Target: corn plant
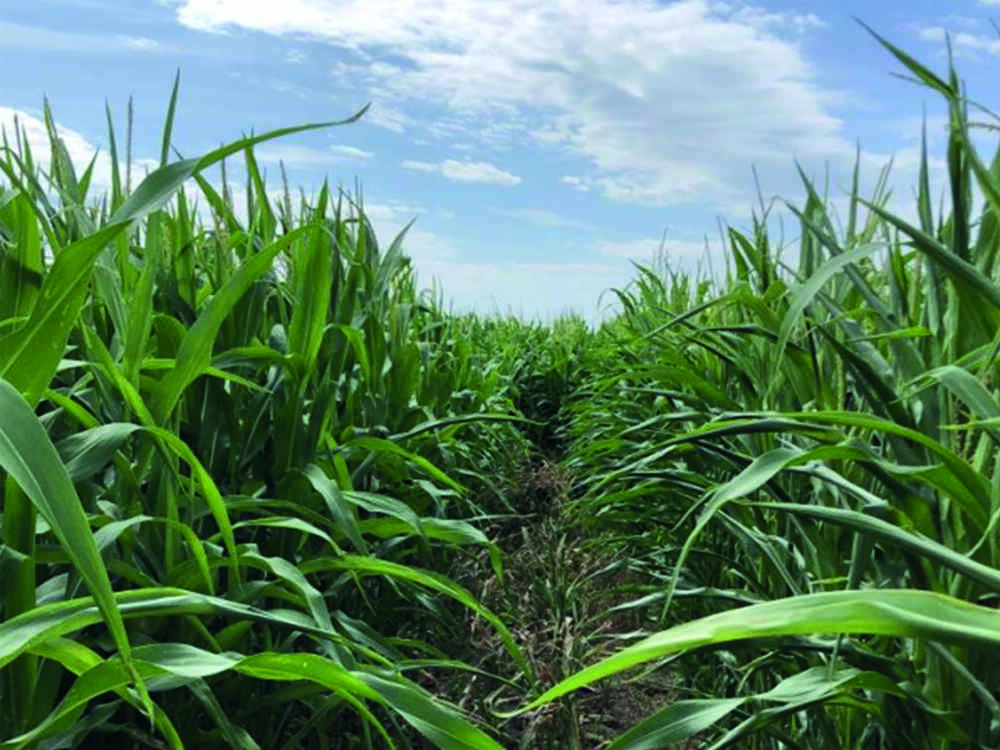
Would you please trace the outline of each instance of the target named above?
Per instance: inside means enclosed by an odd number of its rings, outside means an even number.
[[[2,524],[0,567],[0,747],[71,746],[270,747],[500,747],[484,730],[426,689],[436,671],[464,669],[440,652],[426,628],[444,599],[468,608],[493,626],[515,662],[529,668],[503,624],[459,585],[433,570],[469,546],[492,549],[483,533],[459,517],[471,509],[467,487],[453,477],[496,452],[518,450],[504,381],[480,377],[470,354],[452,351],[447,316],[418,297],[401,235],[380,249],[360,201],[323,187],[313,199],[293,199],[286,186],[275,202],[252,152],[257,143],[311,129],[342,126],[356,119],[288,128],[234,141],[201,157],[173,159],[171,133],[178,93],[175,83],[164,127],[159,166],[131,189],[131,160],[121,167],[111,114],[107,115],[112,185],[107,195],[89,198],[96,160],[77,173],[46,107],[52,162],[43,170],[20,133],[5,134],[0,166],[0,461]],[[205,170],[241,156],[246,168],[244,219],[224,175],[220,191]]]
[[[642,268],[634,286],[619,293],[624,314],[602,331],[608,374],[591,379],[574,405],[569,464],[579,477],[578,517],[615,530],[621,555],[649,581],[629,607],[647,612],[651,629],[663,629],[559,682],[525,709],[530,711],[599,679],[641,666],[669,664],[684,677],[681,696],[609,744],[615,750],[667,747],[698,739],[703,747],[809,747],[921,748],[996,747],[1000,739],[996,647],[1000,640],[997,518],[1000,476],[996,455],[1000,395],[997,386],[1000,315],[1000,155],[984,164],[970,139],[969,105],[953,65],[942,78],[876,34],[876,38],[916,80],[945,98],[951,120],[947,147],[950,213],[934,218],[925,137],[917,195],[916,225],[888,211],[887,172],[869,200],[858,195],[858,166],[845,225],[832,216],[826,199],[803,174],[806,205],[790,208],[801,225],[796,265],[786,264],[768,236],[768,208],[755,216],[751,232],[725,229],[730,271],[720,283]],[[973,221],[976,190],[983,198],[983,209]]]

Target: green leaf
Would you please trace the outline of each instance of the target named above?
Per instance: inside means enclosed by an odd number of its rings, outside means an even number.
[[[55,535],[63,549],[91,592],[126,666],[130,665],[130,645],[121,614],[114,599],[110,581],[82,506],[71,479],[54,446],[29,405],[9,382],[0,379],[0,465],[19,485]],[[138,684],[145,706],[152,716],[152,705],[136,673],[132,673]]]
[[[1000,647],[1000,613],[990,608],[978,606],[938,593],[914,590],[884,589],[878,590],[831,592],[798,596],[740,608],[692,621],[653,635],[562,680],[518,712],[531,711],[568,693],[607,677],[681,651],[750,639],[796,635],[843,634],[865,634],[923,638],[958,644],[975,644],[991,648]]]
[[[701,699],[676,701],[643,720],[615,739],[605,750],[657,750],[683,742],[709,729],[746,702],[747,698],[730,698],[728,699]]]
[[[186,332],[176,357],[174,366],[161,381],[157,398],[153,407],[153,415],[161,425],[169,418],[184,391],[196,378],[205,373],[211,364],[213,349],[218,332],[235,306],[258,278],[270,269],[274,260],[280,252],[299,238],[314,230],[314,225],[306,225],[287,234],[258,252],[248,261],[241,266],[215,295],[190,329]]]

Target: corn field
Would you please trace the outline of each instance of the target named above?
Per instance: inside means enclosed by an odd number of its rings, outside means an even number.
[[[19,132],[4,133],[0,168],[0,748],[602,748],[847,748],[944,750],[1000,747],[1000,362],[1000,154],[985,162],[972,143],[975,120],[954,66],[942,77],[876,34],[886,52],[949,107],[947,202],[935,211],[925,137],[912,222],[890,212],[889,171],[864,198],[857,164],[845,223],[803,172],[804,203],[786,205],[800,228],[794,259],[770,237],[770,207],[753,216],[751,230],[725,227],[726,277],[699,279],[661,264],[637,267],[634,283],[615,292],[619,311],[595,329],[570,316],[549,325],[447,310],[442,300],[418,289],[402,234],[380,245],[359,195],[324,186],[314,197],[269,187],[254,157],[255,145],[311,129],[347,127],[363,114],[246,137],[193,159],[172,150],[176,81],[164,117],[159,166],[138,180],[108,111],[111,189],[93,193],[94,164],[74,165],[45,106],[52,160],[40,165]],[[224,165],[242,162],[246,183],[231,186]]]

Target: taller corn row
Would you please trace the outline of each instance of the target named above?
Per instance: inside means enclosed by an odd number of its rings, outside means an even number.
[[[999,433],[1000,415],[1000,154],[987,164],[972,146],[969,107],[953,66],[943,79],[882,38],[878,39],[912,77],[944,98],[951,118],[947,150],[950,211],[935,219],[924,136],[914,225],[889,211],[886,173],[869,200],[858,195],[858,167],[843,228],[805,175],[806,205],[789,207],[801,224],[796,264],[784,265],[769,238],[767,214],[755,216],[752,232],[727,229],[728,275],[721,282],[643,268],[631,288],[618,292],[624,314],[605,328],[595,357],[607,370],[578,395],[572,408],[570,463],[580,480],[576,512],[582,523],[615,529],[621,555],[646,582],[631,607],[645,611],[654,634],[559,684],[535,703],[540,704],[609,675],[700,647],[714,647],[710,654],[671,661],[682,678],[679,698],[611,744],[615,750],[672,746],[698,737],[703,747],[922,748],[996,747],[1000,741],[997,647],[1000,643]],[[977,193],[984,208],[973,216]]]

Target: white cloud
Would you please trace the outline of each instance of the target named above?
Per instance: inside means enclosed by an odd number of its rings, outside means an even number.
[[[983,19],[959,14],[950,13],[944,17],[944,23],[950,27],[960,27],[972,29],[982,29],[984,25]],[[1000,0],[997,0],[997,4],[1000,5]]]
[[[0,126],[6,134],[10,146],[16,149],[16,133],[20,132],[24,141],[30,149],[34,160],[46,172],[50,170],[51,154],[49,137],[44,121],[41,117],[20,109],[0,106]],[[78,177],[94,157],[97,148],[81,133],[56,122],[56,131],[64,144],[76,171]],[[93,173],[91,195],[107,189],[111,183],[110,158],[103,152],[98,154]],[[134,168],[133,174],[139,175],[143,174]]]
[[[120,45],[127,49],[135,51],[151,51],[158,50],[161,46],[159,42],[151,38],[123,35],[117,35],[115,38]]]
[[[416,268],[424,270],[439,267],[444,264],[464,265],[461,260],[463,252],[454,242],[430,230],[422,228],[418,222],[409,229],[403,241],[404,252],[412,259]],[[380,244],[387,245],[396,236],[403,226],[399,226],[394,231],[377,234],[380,238]],[[450,288],[448,292],[456,292],[459,290]],[[425,281],[431,280],[425,277]]]
[[[308,59],[306,54],[301,50],[293,49],[286,52],[284,59],[285,62],[293,64],[299,64],[303,63]]]
[[[426,214],[427,210],[421,206],[414,204],[395,201],[383,202],[370,202],[366,200],[363,205],[365,214],[375,226],[377,237],[382,238],[398,231],[401,226],[419,216]],[[388,231],[379,231],[380,227]]]
[[[583,192],[588,192],[591,188],[591,182],[589,178],[578,176],[561,176],[560,182],[569,186],[576,190]]]
[[[62,141],[72,162],[78,178],[96,156],[88,195],[89,199],[97,199],[111,187],[111,161],[106,149],[100,149],[87,136],[56,121],[55,125],[58,136]],[[0,129],[4,130],[11,148],[16,150],[17,132],[21,133],[23,140],[31,150],[34,162],[46,173],[50,172],[51,158],[50,141],[41,112],[29,111],[0,105]],[[142,157],[133,157],[132,170],[132,186],[136,186],[147,173],[159,165],[158,160]],[[121,164],[121,179],[125,180],[124,156],[120,152]]]
[[[743,5],[735,9],[730,16],[731,20],[748,25],[754,28],[791,31],[801,34],[813,30],[827,27],[827,23],[812,13],[771,12],[759,6]],[[721,7],[726,4],[720,2],[717,6]]]
[[[150,38],[124,35],[90,34],[66,31],[54,28],[27,25],[6,21],[0,21],[0,49],[26,49],[56,52],[87,52],[106,53],[110,51],[161,52],[172,49]]]
[[[710,249],[704,241],[675,240],[668,238],[657,238],[653,237],[627,240],[601,241],[597,247],[600,252],[612,256],[643,262],[648,262],[661,257],[669,259],[672,265],[691,271],[704,258]]]
[[[698,273],[705,262],[705,244],[667,239],[663,255],[658,252],[662,240],[645,238],[629,241],[599,241],[580,247],[582,261],[565,263],[555,262],[500,262],[469,258],[467,250],[449,237],[421,226],[421,217],[403,239],[403,251],[412,259],[420,287],[439,289],[458,311],[475,310],[486,313],[514,313],[525,317],[549,320],[573,309],[593,323],[599,322],[616,299],[607,290],[627,287],[635,276],[630,260],[648,263],[657,258],[668,261],[671,268]],[[366,202],[365,209],[374,226],[380,245],[387,246],[408,220],[426,213],[421,206],[392,202],[376,204]],[[715,259],[720,270],[725,262]]]
[[[924,26],[919,29],[920,37],[926,40],[943,43],[946,38],[950,39],[953,48],[957,54],[970,53],[974,56],[981,52],[992,55],[1000,53],[1000,38],[996,35],[979,34],[965,31],[956,31],[940,26]],[[1000,0],[996,3],[1000,6]]]
[[[266,74],[262,75],[254,72],[250,69],[230,69],[224,74],[239,82],[239,86],[250,86],[267,88],[282,95],[282,98],[293,96],[304,101],[315,101],[317,94],[315,90],[307,86],[300,85],[291,81]]]
[[[506,186],[515,186],[521,183],[522,178],[486,162],[463,162],[449,159],[438,163],[408,160],[401,163],[404,168],[417,171],[439,174],[447,179],[460,182],[494,184]]]
[[[886,122],[886,129],[898,135],[905,141],[919,144],[925,127],[929,150],[937,152],[942,151],[935,146],[946,140],[949,134],[950,120],[948,114],[936,114],[923,116],[915,115],[892,120]]]
[[[41,117],[23,110],[0,106],[0,123],[12,145],[15,139],[15,133],[20,132],[31,149],[36,160],[46,164],[50,157],[49,140],[48,134],[44,121]],[[87,163],[97,149],[82,134],[74,130],[61,126],[57,123],[56,130],[63,141],[74,163]]]
[[[363,123],[371,124],[396,133],[402,133],[415,124],[415,120],[402,112],[376,99],[362,119]]]
[[[356,52],[379,56],[392,49],[392,63],[376,58],[365,64],[342,64],[336,69],[370,90],[377,105],[382,100],[402,109],[437,107],[445,112],[427,128],[432,135],[450,142],[481,139],[493,148],[518,144],[530,137],[583,158],[591,169],[589,185],[611,199],[652,205],[709,202],[718,207],[744,204],[752,187],[749,166],[755,163],[765,179],[779,190],[796,185],[792,156],[817,165],[849,159],[854,145],[841,135],[842,122],[830,112],[841,97],[822,88],[801,48],[801,36],[823,25],[821,19],[808,13],[766,11],[748,3],[681,0],[667,4],[650,0],[513,0],[503,3],[486,0],[289,0],[278,5],[260,0],[187,0],[178,6],[178,19],[189,27],[211,31],[239,27],[275,34],[304,34]],[[389,13],[407,22],[385,23]],[[412,122],[394,124],[398,131],[412,126]]]
[[[672,238],[668,235],[664,237],[650,237],[627,240],[602,241],[597,244],[597,251],[611,258],[619,258],[641,264],[662,272],[678,272],[688,275],[691,279],[721,278],[726,268],[725,253],[718,238],[706,238],[697,241]]]
[[[492,154],[519,144],[582,161],[559,180],[566,188],[597,193],[614,200],[658,206],[697,203],[743,217],[756,202],[751,165],[756,165],[766,197],[779,193],[799,202],[804,192],[792,158],[822,185],[824,165],[835,165],[829,180],[835,197],[849,185],[855,145],[834,109],[851,98],[821,85],[819,64],[806,58],[802,37],[823,26],[823,20],[808,13],[770,11],[738,0],[586,0],[323,0],[288,0],[278,5],[260,0],[183,0],[177,4],[178,19],[189,27],[218,32],[234,27],[278,35],[301,35],[351,51],[347,58],[332,65],[331,73],[367,91],[374,105],[363,121],[398,132],[413,131],[454,147],[470,142]],[[531,263],[498,267],[483,263],[458,263],[461,251],[435,233],[414,227],[406,242],[423,273],[440,274],[449,293],[487,300],[490,288],[501,300],[529,299],[536,288],[540,299],[525,305],[548,305],[554,285],[568,285],[560,301],[578,294],[582,307],[593,305],[594,291],[627,282],[632,272],[626,259],[655,257],[660,238],[601,243],[591,249],[601,261],[575,268],[573,279]],[[910,211],[919,154],[911,139],[895,156],[893,210]],[[445,176],[451,163],[452,179],[492,173],[508,182],[522,179],[489,163],[410,161],[403,166]],[[699,262],[705,244],[667,239],[667,257]],[[862,193],[866,194],[889,154],[863,154]],[[947,178],[940,159],[931,162],[934,197]],[[984,46],[986,37],[971,36],[958,43]],[[859,30],[856,43],[878,46]],[[882,70],[896,65],[886,53]],[[799,230],[794,221],[786,223],[792,236]],[[385,23],[390,14],[406,23]]]
[[[345,158],[363,161],[370,159],[374,155],[372,152],[346,145],[332,145],[329,150],[335,154]]]
[[[633,269],[626,263],[587,263],[565,264],[543,263],[500,263],[421,259],[418,251],[415,261],[418,282],[425,287],[435,281],[458,311],[475,310],[485,313],[517,314],[530,319],[551,320],[564,313],[576,311],[594,324],[602,318],[602,309],[615,301],[604,293],[612,287],[624,287],[630,282]],[[440,240],[432,234],[419,242],[435,247]],[[413,244],[408,240],[403,246],[413,253]]]
[[[380,246],[387,247],[405,224],[417,216],[417,221],[408,231],[402,243],[404,251],[412,260],[420,287],[440,289],[457,311],[476,310],[483,312],[511,312],[548,320],[572,309],[580,312],[592,322],[600,320],[599,296],[610,287],[624,287],[631,280],[633,268],[622,258],[597,256],[597,261],[561,264],[556,262],[532,263],[498,263],[486,260],[469,259],[467,249],[451,238],[421,225],[428,211],[420,205],[396,201],[376,202],[365,201],[365,211],[372,223]],[[605,304],[614,301],[607,297]]]
[[[588,230],[595,229],[594,225],[587,222],[567,217],[545,209],[522,208],[509,210],[497,210],[500,214],[538,226],[557,229]]]
[[[335,145],[323,148],[284,143],[279,141],[255,148],[254,153],[258,161],[265,163],[273,163],[284,162],[285,166],[294,167],[325,166],[340,164],[350,161],[366,161],[372,158],[374,153],[346,145]]]

